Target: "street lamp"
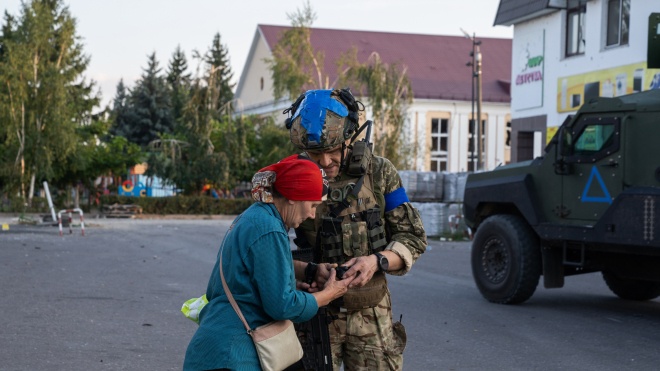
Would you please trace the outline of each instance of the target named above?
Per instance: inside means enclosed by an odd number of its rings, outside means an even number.
[[[472,134],[473,138],[472,154],[473,170],[479,170],[483,168],[482,159],[482,131],[481,120],[482,86],[481,82],[482,66],[482,56],[480,50],[481,41],[477,40],[475,33],[471,37],[465,30],[461,29],[466,38],[472,40],[472,50],[470,53],[472,60],[465,65],[472,67],[472,78],[471,82],[472,98],[472,121],[476,123],[476,144],[477,150],[476,165],[475,167],[474,144],[475,129]],[[476,82],[477,98],[477,110],[476,121],[475,118],[475,84]]]

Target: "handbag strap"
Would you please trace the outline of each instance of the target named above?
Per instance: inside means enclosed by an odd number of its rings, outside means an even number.
[[[227,236],[233,228],[234,224],[238,218],[237,218],[231,226],[228,231],[225,235],[221,246],[219,262],[219,269],[220,277],[222,282],[223,288],[227,296],[230,303],[237,314],[243,323],[249,335],[252,331],[250,328],[240,309],[237,304],[230,290],[229,289],[224,277],[222,265],[222,256],[224,248],[224,244],[226,240]]]

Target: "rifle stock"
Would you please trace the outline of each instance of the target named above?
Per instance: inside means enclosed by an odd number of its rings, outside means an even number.
[[[304,370],[333,371],[332,358],[328,326],[332,322],[333,318],[328,312],[326,307],[321,307],[315,316],[308,321],[294,324],[296,330],[304,352],[303,358],[300,361],[286,369],[286,371],[299,371]],[[313,260],[313,249],[300,249],[292,251],[292,255],[295,260],[309,262]]]

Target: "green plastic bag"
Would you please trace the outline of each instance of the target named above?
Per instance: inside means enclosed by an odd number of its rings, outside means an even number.
[[[208,301],[205,294],[203,296],[196,298],[192,298],[186,301],[182,306],[181,310],[185,317],[188,318],[198,324],[199,324],[199,314],[204,306],[208,303]]]

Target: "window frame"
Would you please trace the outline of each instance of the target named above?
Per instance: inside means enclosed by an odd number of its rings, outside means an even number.
[[[586,3],[578,1],[576,5],[567,8],[566,12],[565,41],[565,56],[570,57],[584,55],[586,46]],[[573,23],[572,17],[577,15],[577,28],[576,26],[577,35],[575,35],[572,29]],[[577,45],[574,52],[569,49],[575,44]]]
[[[564,154],[566,163],[594,163],[599,160],[619,151],[620,145],[621,117],[589,117],[581,121],[576,125],[568,130],[566,130],[562,139],[564,142]],[[607,142],[600,148],[596,151],[576,151],[576,146],[587,128],[596,126],[612,126],[611,140]]]
[[[605,47],[608,48],[629,45],[630,39],[630,14],[631,0],[608,0],[605,5],[606,6],[605,39]],[[611,16],[612,9],[612,5],[617,5],[616,25],[611,24],[614,20]],[[611,37],[610,33],[614,26],[616,29],[616,36]],[[625,33],[623,31],[625,27]]]
[[[449,140],[449,118],[433,117],[431,120],[431,147],[429,148],[430,158],[429,169],[436,172],[445,171],[448,169],[448,162],[450,141]],[[433,149],[434,144],[437,139],[437,146],[438,146],[436,150]],[[434,132],[433,128],[437,123],[437,132]],[[442,150],[443,140],[446,148]]]

